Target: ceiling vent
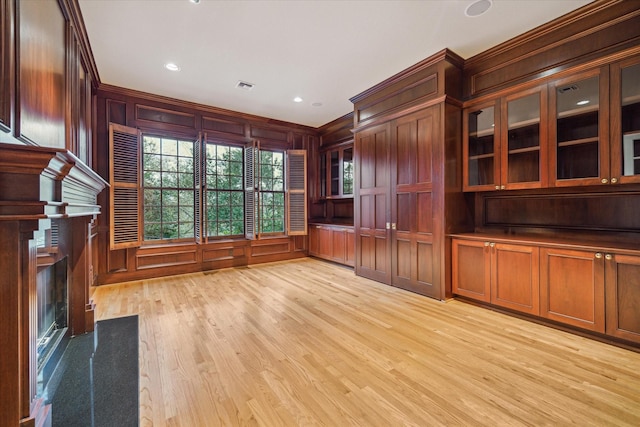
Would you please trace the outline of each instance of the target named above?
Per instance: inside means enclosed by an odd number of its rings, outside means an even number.
[[[253,89],[255,85],[251,83],[243,81],[238,81],[236,85],[236,89],[237,88],[243,89],[249,91]]]
[[[579,87],[575,85],[570,85],[572,86],[563,87],[558,89],[558,92],[561,94],[572,91],[576,91],[580,88]]]

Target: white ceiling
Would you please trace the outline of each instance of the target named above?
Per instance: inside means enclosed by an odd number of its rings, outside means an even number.
[[[317,127],[344,115],[353,109],[350,98],[446,47],[467,58],[584,5],[592,0],[493,0],[493,7],[481,17],[467,18],[463,12],[473,0],[387,1],[294,1],[231,1],[201,0],[198,5],[186,0],[79,0],[83,16],[102,83],[123,87],[221,108]],[[235,87],[239,79],[255,84],[254,90],[246,91]],[[182,69],[178,72],[170,72],[163,67],[166,62],[176,62]],[[292,101],[297,95],[304,99],[300,104]]]

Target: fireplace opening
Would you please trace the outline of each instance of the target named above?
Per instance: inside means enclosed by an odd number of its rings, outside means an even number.
[[[53,264],[40,270],[37,275],[37,359],[38,387],[40,391],[45,387],[64,349],[63,342],[67,336],[68,322],[68,311],[67,258],[65,257]]]

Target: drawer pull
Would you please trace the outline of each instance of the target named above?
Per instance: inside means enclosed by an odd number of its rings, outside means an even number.
[[[597,259],[601,259],[602,258],[602,254],[598,252],[598,253],[595,254],[595,258]]]

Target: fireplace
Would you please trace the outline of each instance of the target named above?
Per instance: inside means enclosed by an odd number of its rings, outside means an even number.
[[[108,184],[97,174],[66,149],[0,143],[0,272],[0,324],[4,325],[0,338],[0,405],[0,425],[50,426],[52,408],[43,397],[43,390],[68,337],[92,331],[94,327],[94,307],[90,295],[90,287],[94,282],[93,252],[97,233],[96,219],[101,210],[96,197]]]
[[[53,264],[40,269],[37,274],[36,281],[37,294],[36,298],[37,312],[37,338],[36,342],[38,386],[38,395],[42,394],[56,365],[65,349],[68,327],[68,286],[67,273],[68,269],[67,256]]]

